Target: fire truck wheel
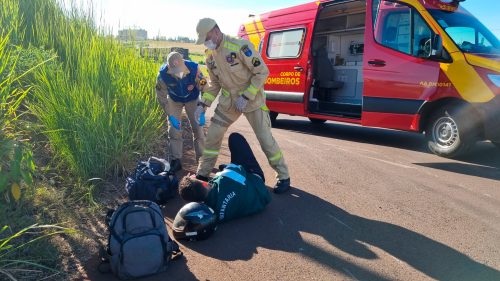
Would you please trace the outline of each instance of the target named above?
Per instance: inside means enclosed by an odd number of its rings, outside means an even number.
[[[474,142],[476,134],[473,125],[473,119],[470,114],[468,115],[465,107],[452,107],[450,108],[444,108],[440,109],[433,114],[427,127],[425,133],[430,151],[437,155],[444,157],[451,158],[458,156],[467,152]]]
[[[276,121],[278,114],[277,112],[270,111],[269,113],[271,122],[271,126],[274,127],[275,127],[276,123]]]
[[[327,121],[323,119],[309,118],[310,121],[314,124],[323,124]]]

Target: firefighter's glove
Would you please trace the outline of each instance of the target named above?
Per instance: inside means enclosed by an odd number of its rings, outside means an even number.
[[[175,118],[175,116],[171,115],[170,114],[168,118],[170,122],[170,125],[174,127],[175,129],[180,130],[181,130],[181,129],[180,125],[181,127],[180,121]]]
[[[247,99],[244,95],[240,95],[236,101],[235,102],[235,106],[237,110],[237,111],[242,112],[245,108],[248,102],[248,97]]]
[[[195,115],[195,119],[199,126],[204,126],[205,124],[205,107],[203,103],[198,103],[197,107],[194,114]]]

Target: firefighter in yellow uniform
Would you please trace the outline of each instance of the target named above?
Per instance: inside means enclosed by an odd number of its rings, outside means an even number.
[[[197,25],[198,40],[197,44],[204,44],[207,48],[206,63],[211,81],[205,89],[196,111],[195,116],[201,115],[220,93],[219,101],[209,127],[205,142],[205,147],[197,171],[197,177],[203,180],[207,179],[216,162],[224,135],[230,125],[236,121],[243,114],[247,118],[270,164],[277,173],[278,181],[274,187],[274,193],[282,193],[290,189],[290,179],[287,166],[284,159],[283,154],[271,133],[271,123],[268,109],[266,105],[263,86],[270,72],[259,54],[248,40],[231,37],[222,33],[214,20],[209,18],[202,18]]]

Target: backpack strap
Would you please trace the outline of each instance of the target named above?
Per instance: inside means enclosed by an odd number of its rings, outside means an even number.
[[[166,254],[168,254],[167,258],[170,260],[176,260],[183,256],[183,252],[180,249],[179,244],[168,236],[167,245],[167,249]]]
[[[184,252],[180,251],[179,245],[175,241],[170,239],[170,243],[172,243],[172,249],[171,260],[176,260],[180,259],[183,255],[183,253]]]
[[[168,172],[170,169],[170,165],[167,160],[161,158],[157,158],[157,157],[152,156],[148,159],[147,163],[148,173],[153,176],[155,176],[155,174],[153,174],[150,168],[150,164],[151,160],[153,160],[162,163],[164,168],[163,170],[164,172]]]
[[[101,247],[99,247],[99,252],[100,262],[97,268],[97,269],[100,273],[105,274],[111,273],[110,256],[109,252],[105,248],[105,247],[101,245]]]
[[[106,212],[105,221],[106,226],[110,227],[109,226],[111,221],[111,218],[113,214],[115,211],[115,209],[108,208]]]

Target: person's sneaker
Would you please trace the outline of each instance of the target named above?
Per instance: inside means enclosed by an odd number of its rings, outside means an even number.
[[[196,179],[207,182],[209,181],[209,178],[208,177],[197,174],[196,177]]]
[[[280,194],[285,192],[290,189],[290,178],[286,179],[278,180],[276,184],[273,188],[274,193]]]
[[[182,168],[181,161],[178,159],[173,159],[175,160],[171,160],[170,165],[170,172],[174,173],[178,171],[182,170]]]

